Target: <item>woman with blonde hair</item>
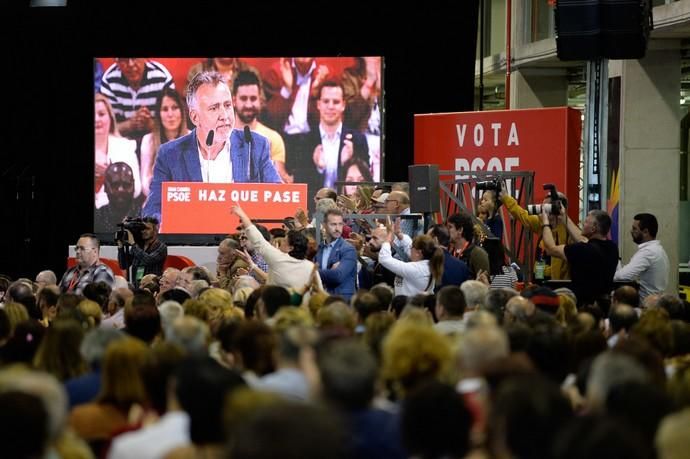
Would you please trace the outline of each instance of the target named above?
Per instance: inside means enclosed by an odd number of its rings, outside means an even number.
[[[61,382],[80,376],[88,371],[88,367],[80,352],[80,348],[85,332],[77,321],[69,319],[57,319],[47,330],[34,358],[34,368],[45,371],[53,375]]]
[[[100,458],[105,442],[115,433],[128,426],[128,416],[131,408],[135,405],[146,406],[147,400],[145,388],[142,378],[142,369],[147,358],[148,348],[142,341],[134,338],[125,338],[111,343],[107,348],[102,365],[101,378],[101,390],[95,402],[77,406],[71,412],[69,422],[76,433],[90,444]]]
[[[131,168],[134,178],[134,198],[138,197],[141,193],[142,188],[140,174],[139,163],[136,153],[136,142],[120,136],[113,111],[109,101],[104,95],[97,93],[95,97],[95,116],[94,120],[95,136],[95,207],[100,208],[108,204],[109,200],[104,188],[106,170],[111,163],[124,162]]]

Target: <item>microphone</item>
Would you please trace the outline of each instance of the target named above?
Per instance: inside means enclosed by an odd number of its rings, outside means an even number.
[[[209,147],[213,144],[214,136],[214,131],[213,129],[209,131],[209,132],[206,139],[206,146]]]
[[[247,145],[248,149],[247,164],[247,178],[249,182],[251,179],[251,149],[253,141],[252,134],[251,136],[251,131],[248,125],[245,125],[243,130],[244,136],[244,140]]]

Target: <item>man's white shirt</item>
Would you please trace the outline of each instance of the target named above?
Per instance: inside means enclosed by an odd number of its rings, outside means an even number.
[[[648,295],[659,293],[663,293],[668,285],[669,271],[670,265],[668,257],[659,240],[652,240],[647,242],[640,244],[637,251],[631,258],[630,262],[624,266],[619,265],[614,276],[614,281],[638,281],[640,285],[640,299],[644,299]]]

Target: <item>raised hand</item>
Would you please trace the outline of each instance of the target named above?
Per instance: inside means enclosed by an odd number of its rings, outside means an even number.
[[[341,151],[340,159],[341,165],[350,160],[353,156],[353,148],[352,135],[353,134],[349,133],[345,136],[345,140],[343,142],[343,147]]]
[[[318,144],[314,150],[313,155],[313,162],[316,167],[320,170],[326,170],[326,164],[325,157],[323,153],[323,148],[321,144]]]

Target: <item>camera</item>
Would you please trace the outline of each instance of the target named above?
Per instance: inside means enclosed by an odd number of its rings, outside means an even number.
[[[493,180],[477,182],[476,185],[476,189],[482,191],[495,191],[497,195],[501,190],[501,181],[497,178]]]
[[[551,203],[541,204],[531,204],[527,206],[527,211],[529,215],[539,215],[544,211],[548,214],[556,216],[560,215],[566,204],[559,196],[555,185],[548,183],[543,185],[543,190],[548,190]]]
[[[134,238],[137,243],[141,240],[141,234],[142,230],[146,228],[146,224],[142,218],[136,217],[127,217],[122,223],[118,223],[118,230],[115,234],[115,241],[123,242],[124,243],[128,243],[128,239],[127,230],[131,232]]]

